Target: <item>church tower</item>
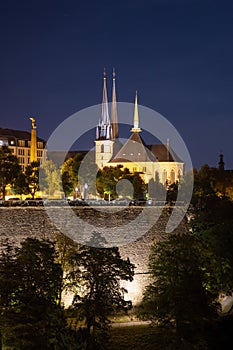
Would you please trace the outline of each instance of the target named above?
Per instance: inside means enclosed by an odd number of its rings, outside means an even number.
[[[96,150],[95,155],[96,159],[96,163],[99,168],[101,168],[106,165],[111,158],[112,158],[113,152],[113,143],[114,145],[113,136],[113,132],[112,125],[110,122],[109,114],[108,109],[107,86],[106,85],[106,72],[104,71],[103,93],[101,113],[99,123],[96,129],[96,138],[95,142],[96,146]]]
[[[113,140],[117,139],[119,135],[118,124],[117,106],[116,95],[116,85],[115,83],[116,79],[115,70],[113,70],[113,82],[112,97],[112,101],[111,116],[112,134],[112,136]]]
[[[132,129],[131,128],[131,132],[137,133],[141,132],[141,128],[139,128],[139,120],[138,105],[137,90],[136,92],[135,98],[134,113],[134,125]]]

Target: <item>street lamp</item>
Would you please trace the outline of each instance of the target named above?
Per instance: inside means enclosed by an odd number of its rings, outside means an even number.
[[[84,185],[84,200],[88,199],[87,198],[87,195],[88,185],[86,182]]]
[[[77,199],[78,195],[78,191],[79,191],[78,187],[75,187],[75,199]]]

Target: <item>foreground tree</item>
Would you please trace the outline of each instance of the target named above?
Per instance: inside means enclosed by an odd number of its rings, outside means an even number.
[[[21,198],[23,194],[25,195],[29,194],[28,186],[27,183],[25,174],[22,172],[20,172],[12,187],[14,193],[21,196]]]
[[[108,317],[114,312],[121,310],[127,311],[131,306],[132,303],[124,300],[124,295],[127,291],[119,285],[121,280],[132,281],[134,272],[134,266],[130,263],[129,259],[123,260],[120,256],[118,248],[98,248],[82,246],[79,251],[70,259],[71,271],[68,276],[69,283],[69,287],[72,287],[74,292],[73,307],[78,313],[78,317],[85,320],[87,335],[87,345],[86,349],[102,349],[106,347],[106,338],[109,321]]]
[[[21,166],[19,165],[19,161],[17,157],[13,155],[11,149],[6,146],[2,146],[0,149],[0,191],[4,200],[5,200],[6,190],[7,185],[11,185],[12,186],[17,178],[21,172]]]
[[[179,236],[171,236],[168,241],[161,242],[152,247],[149,266],[153,281],[147,288],[145,292],[141,310],[141,317],[145,319],[149,319],[153,322],[169,330],[172,335],[170,339],[170,349],[207,349],[207,341],[205,333],[205,329],[217,316],[218,305],[217,301],[218,297],[218,293],[221,288],[221,281],[218,279],[221,274],[220,268],[227,269],[227,266],[220,266],[214,255],[204,246],[202,241],[190,234],[186,234]],[[169,333],[167,332],[166,339]]]
[[[2,336],[2,349],[8,348],[23,350],[29,350],[54,349],[58,350],[69,349],[83,349],[77,345],[72,347],[69,337],[77,340],[78,336],[68,327],[64,315],[64,311],[59,303],[59,297],[62,284],[62,270],[60,265],[56,261],[56,254],[53,243],[46,241],[40,241],[28,238],[21,245],[21,247],[15,250],[8,243],[0,257],[0,328]]]

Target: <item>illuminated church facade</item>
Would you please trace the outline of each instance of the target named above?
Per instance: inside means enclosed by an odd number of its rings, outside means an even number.
[[[117,109],[116,90],[116,82],[115,73],[113,73],[112,103],[111,112],[111,119],[109,115],[106,80],[106,75],[104,72],[103,93],[101,115],[96,129],[95,152],[95,162],[100,169],[106,166],[116,166],[121,165],[125,168],[127,168],[133,173],[138,172],[147,184],[151,178],[155,180],[159,177],[159,181],[163,184],[170,184],[180,180],[184,174],[184,162],[177,156],[168,143],[166,145],[160,144],[146,145],[142,139],[143,132],[139,125],[138,97],[136,92],[133,121],[133,126],[131,130],[131,135],[124,145],[120,144],[119,139],[119,133]]]

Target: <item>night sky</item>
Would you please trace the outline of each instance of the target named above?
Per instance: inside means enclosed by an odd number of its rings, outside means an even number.
[[[61,122],[72,114],[84,108],[101,102],[103,68],[107,71],[109,94],[110,94],[112,68],[115,67],[117,78],[117,99],[122,102],[134,102],[135,89],[139,91],[139,103],[157,111],[167,118],[176,128],[184,139],[189,150],[195,167],[199,168],[202,164],[217,165],[220,150],[224,153],[226,168],[233,168],[233,0],[228,0],[110,0],[106,1],[50,0],[43,1],[5,0],[0,5],[0,127],[30,130],[29,116],[35,116],[38,126],[38,135],[46,139]]]

